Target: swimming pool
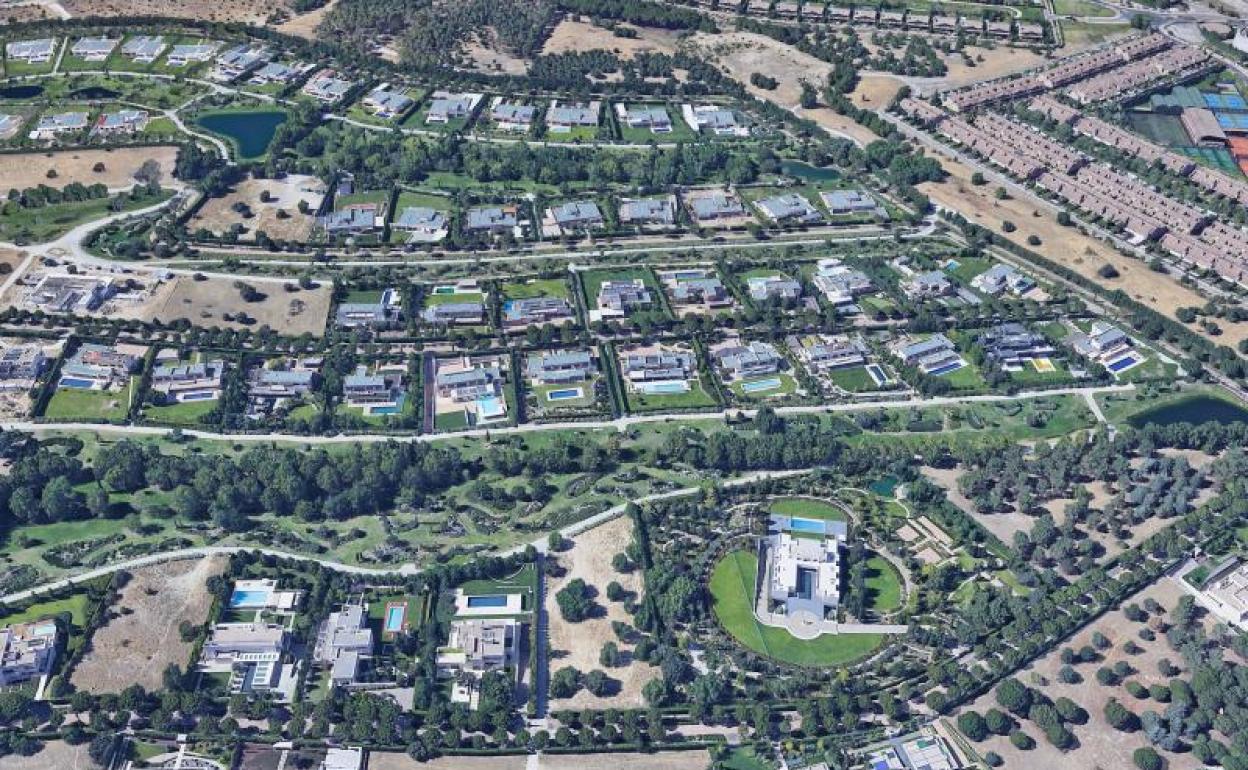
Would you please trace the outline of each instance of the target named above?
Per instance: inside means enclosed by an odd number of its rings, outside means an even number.
[[[583,396],[583,390],[580,388],[567,388],[569,389],[552,390],[547,393],[547,399],[550,401],[556,401],[578,399]]]
[[[433,291],[434,294],[441,295],[451,295],[455,294],[457,290],[454,286],[437,286]]]
[[[778,378],[768,378],[768,379],[745,382],[741,386],[744,393],[752,393],[763,392],[777,389],[781,387],[781,380]]]
[[[950,373],[964,367],[965,363],[960,361],[958,362],[952,363],[939,367],[928,372],[929,376],[939,376]]]
[[[1139,359],[1132,356],[1127,356],[1107,364],[1107,368],[1112,372],[1120,372],[1139,363]]]
[[[826,532],[826,525],[821,521],[794,517],[789,519],[789,529],[793,531],[812,533],[819,533],[821,534]]]
[[[948,260],[945,265],[945,269],[948,271],[952,271],[956,270],[960,267],[960,263],[955,260]]]
[[[466,598],[467,607],[472,608],[491,608],[506,607],[508,603],[508,595],[481,595],[479,596],[470,596]]]
[[[217,398],[217,393],[210,391],[200,391],[196,392],[191,392],[183,394],[179,399],[184,402],[191,401],[199,401],[212,400]]]
[[[506,415],[506,406],[504,401],[497,397],[486,397],[478,399],[475,403],[478,417],[481,420],[497,419]]]
[[[403,629],[406,612],[406,605],[392,605],[387,608],[384,623],[383,630],[387,632],[397,632]]]
[[[61,387],[76,389],[92,389],[95,383],[92,380],[76,378],[63,378],[59,381]]]
[[[654,382],[642,383],[638,385],[639,390],[644,393],[653,395],[658,394],[671,394],[684,393],[690,391],[690,386],[688,382],[682,381],[660,381]]]
[[[269,602],[270,592],[266,590],[252,590],[236,589],[232,594],[229,603],[230,608],[253,608],[266,606]]]
[[[398,414],[400,410],[399,406],[395,405],[387,405],[383,406],[376,406],[371,408],[370,414],[375,415],[389,415]]]
[[[868,374],[875,382],[877,386],[886,384],[888,382],[888,378],[880,366],[873,364],[868,364],[865,368]]]

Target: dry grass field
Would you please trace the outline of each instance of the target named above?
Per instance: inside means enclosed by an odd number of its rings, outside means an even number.
[[[632,646],[619,642],[612,628],[612,620],[631,624],[632,618],[624,609],[622,602],[611,602],[606,597],[606,586],[615,579],[625,590],[635,592],[640,598],[643,587],[640,573],[620,574],[611,567],[611,559],[626,547],[632,538],[631,519],[620,517],[576,537],[571,548],[558,555],[559,562],[568,569],[563,577],[551,580],[546,593],[546,610],[549,616],[551,659],[549,665],[552,673],[568,665],[584,672],[600,668],[620,683],[619,692],[608,697],[598,697],[583,689],[571,698],[551,701],[551,709],[574,708],[638,707],[644,705],[641,691],[646,682],[658,675],[657,669],[645,663],[630,660],[627,665],[611,669],[604,668],[599,662],[599,652],[606,642],[615,640],[628,661]],[[580,578],[598,591],[596,601],[606,612],[578,623],[564,621],[554,598],[557,592],[574,578]]]
[[[205,621],[212,600],[205,584],[208,579],[223,572],[226,565],[225,559],[205,558],[164,563],[134,570],[131,579],[121,591],[121,599],[109,621],[94,633],[90,650],[73,672],[72,683],[78,689],[95,694],[116,693],[133,684],[138,684],[150,691],[161,689],[163,672],[169,664],[186,665],[191,645],[181,640],[178,629],[183,620],[197,626]]]
[[[851,101],[857,106],[864,109],[879,110],[886,108],[904,84],[895,77],[884,75],[864,75],[860,79],[855,89],[850,95]]]
[[[316,31],[324,17],[329,13],[339,0],[330,0],[321,7],[307,13],[296,16],[276,26],[277,30],[285,34],[301,37],[311,40],[316,39]]]
[[[949,86],[962,86],[978,81],[992,79],[1038,66],[1048,61],[1045,57],[1030,50],[1026,49],[1001,46],[991,49],[968,46],[966,52],[974,62],[974,66],[968,66],[961,55],[956,55],[943,57],[949,70],[944,78]]]
[[[538,757],[528,757],[524,755],[482,757],[468,756],[440,757],[421,764],[404,754],[390,753],[371,753],[368,762],[369,770],[702,770],[708,766],[709,756],[705,750],[693,751],[663,751],[652,753],[625,753],[566,755],[545,754]]]
[[[594,50],[607,50],[616,53],[621,59],[630,60],[641,52],[671,54],[676,51],[679,33],[652,28],[634,28],[638,36],[634,38],[616,37],[612,31],[587,21],[568,16],[555,26],[542,48],[543,55]]]
[[[171,177],[177,152],[174,146],[149,147],[121,148],[109,150],[76,150],[57,152],[43,152],[0,154],[0,191],[6,192],[10,189],[32,187],[41,184],[59,188],[74,182],[90,185],[101,182],[111,188],[128,187],[135,183],[133,175],[148,159],[160,163],[163,181]],[[104,170],[98,173],[93,170],[96,163],[104,163]],[[54,178],[47,177],[50,170],[55,172]]]
[[[26,252],[12,249],[6,249],[0,248],[0,275],[8,275],[20,265],[21,261],[25,258]]]
[[[294,281],[248,277],[246,281],[268,296],[257,302],[244,302],[232,278],[210,276],[201,281],[189,276],[178,275],[167,289],[154,297],[142,312],[143,317],[169,322],[183,317],[198,326],[257,329],[265,324],[293,337],[307,332],[317,337],[323,333],[331,301],[332,287],[326,283],[313,290],[286,291],[284,286]],[[241,312],[256,320],[253,325],[223,319],[226,314],[234,315]]]
[[[475,71],[498,74],[519,75],[526,74],[530,65],[529,60],[515,56],[498,43],[496,31],[492,28],[488,27],[480,32],[472,35],[462,46],[462,66]]]
[[[99,767],[88,756],[88,744],[72,746],[62,741],[52,741],[45,744],[42,750],[32,756],[25,757],[14,754],[0,757],[0,770],[95,770]]]
[[[940,183],[923,183],[918,187],[937,204],[957,211],[968,219],[1003,235],[1002,221],[1012,221],[1018,229],[1005,237],[1096,282],[1108,289],[1121,289],[1138,301],[1174,319],[1177,308],[1188,306],[1202,307],[1207,301],[1193,290],[1183,286],[1166,275],[1152,271],[1144,262],[1124,256],[1110,246],[1083,234],[1077,228],[1058,225],[1054,214],[1032,194],[1001,200],[995,199],[996,184],[971,185],[972,169],[940,154],[940,162],[950,174],[950,178]],[[1242,339],[1248,338],[1248,324],[1222,323],[1223,335],[1209,338],[1218,344],[1234,346]],[[1103,279],[1096,272],[1107,263],[1113,265],[1120,275],[1114,279]],[[1034,234],[1042,241],[1039,246],[1027,246],[1027,238]],[[1203,333],[1198,326],[1190,325],[1192,331]]]
[[[207,200],[188,224],[191,231],[203,228],[215,234],[225,233],[236,222],[249,228],[240,240],[253,242],[257,231],[263,231],[274,239],[283,240],[306,241],[312,231],[315,221],[314,213],[325,196],[325,184],[316,178],[304,175],[290,175],[282,179],[247,179],[241,182],[228,194]],[[244,220],[232,208],[239,203],[247,205],[255,216]],[[309,214],[301,214],[298,205],[300,201],[306,202]],[[269,193],[269,201],[261,201],[261,194]],[[288,218],[278,218],[279,211],[285,212]]]
[[[85,16],[112,17],[117,16],[173,16],[190,19],[219,22],[240,22],[252,24],[262,24],[268,21],[275,12],[286,12],[287,3],[283,0],[186,0],[182,2],[172,3],[167,0],[63,0],[62,4],[74,17]]]
[[[371,752],[368,759],[369,770],[526,770],[528,759],[525,755],[503,756],[469,756],[439,757],[421,764],[404,753],[387,753]]]
[[[37,21],[52,18],[53,15],[44,5],[33,4],[7,5],[0,8],[0,25],[7,24],[14,24]]]
[[[1143,732],[1123,733],[1110,727],[1103,717],[1104,706],[1112,696],[1138,714],[1147,709],[1164,710],[1164,704],[1137,700],[1121,686],[1105,687],[1095,684],[1095,671],[1102,666],[1112,666],[1121,659],[1126,661],[1138,672],[1128,677],[1147,687],[1153,684],[1165,684],[1169,678],[1160,675],[1157,663],[1163,657],[1181,667],[1182,655],[1170,649],[1163,633],[1158,633],[1152,643],[1140,638],[1137,633],[1143,624],[1128,620],[1120,610],[1113,610],[1061,645],[1078,649],[1091,643],[1092,634],[1099,631],[1112,642],[1102,661],[1074,665],[1085,681],[1074,684],[1063,684],[1057,677],[1061,664],[1060,648],[1018,673],[1019,681],[1040,690],[1050,698],[1069,697],[1089,713],[1088,723],[1071,728],[1080,743],[1076,748],[1063,752],[1050,745],[1040,730],[1032,722],[1022,722],[1022,729],[1037,742],[1031,751],[1019,751],[1004,736],[995,736],[974,745],[980,755],[993,750],[1004,758],[1006,769],[1059,767],[1114,770],[1134,766],[1131,756],[1135,749],[1149,744]],[[1184,592],[1167,577],[1133,596],[1129,602],[1141,604],[1148,598],[1154,598],[1169,612]],[[1193,770],[1202,766],[1191,753],[1165,753],[1168,770]],[[981,713],[996,706],[995,694],[990,691],[970,706]],[[1142,651],[1133,655],[1124,652],[1123,647],[1129,640],[1140,646]]]

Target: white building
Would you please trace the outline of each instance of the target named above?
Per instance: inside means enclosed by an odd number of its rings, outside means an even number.
[[[771,612],[791,617],[803,613],[811,615],[818,621],[833,618],[839,605],[840,551],[847,539],[848,529],[844,521],[828,521],[773,515],[769,527],[769,534],[764,542],[766,590]]]
[[[72,55],[87,62],[100,62],[105,61],[117,46],[121,40],[105,37],[85,37],[76,41],[70,49]]]
[[[29,64],[45,64],[51,62],[56,53],[56,39],[47,38],[34,40],[16,41],[8,43],[5,48],[6,60],[16,62],[23,62]]]
[[[343,685],[355,682],[358,677],[361,659],[371,654],[373,647],[373,634],[367,623],[367,604],[346,605],[329,615],[319,628],[313,657],[317,662],[330,668],[330,680],[333,685]]]
[[[46,618],[29,622],[10,625],[0,629],[0,686],[6,686],[26,681],[49,673],[55,661],[58,635],[58,627],[54,619]]]
[[[438,654],[438,668],[445,672],[465,671],[478,672],[494,670],[515,664],[518,658],[519,640],[523,624],[512,618],[497,619],[473,619],[452,621],[448,643]]]

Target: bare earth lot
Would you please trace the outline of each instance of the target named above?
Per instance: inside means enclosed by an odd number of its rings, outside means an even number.
[[[632,624],[632,617],[624,610],[622,602],[611,602],[606,597],[606,587],[612,579],[641,597],[643,587],[640,573],[620,574],[612,568],[611,561],[615,554],[623,551],[631,539],[631,520],[621,516],[577,537],[572,547],[559,555],[559,562],[568,569],[563,577],[551,580],[546,593],[546,610],[549,617],[551,658],[549,666],[552,672],[570,665],[584,673],[594,669],[602,669],[612,678],[620,682],[619,693],[606,697],[597,697],[583,689],[570,699],[551,700],[551,709],[576,708],[636,707],[644,705],[641,691],[646,682],[658,675],[657,669],[645,663],[634,661],[625,666],[606,670],[599,662],[600,649],[608,641],[616,641],[627,661],[631,646],[620,642],[612,629],[612,620]],[[598,591],[596,602],[606,610],[605,614],[576,623],[564,622],[554,595],[569,582],[578,577]]]
[[[943,56],[948,69],[945,80],[949,86],[959,86],[982,80],[992,79],[1038,66],[1048,60],[1043,56],[1026,49],[1001,46],[991,50],[972,46],[967,46],[966,51],[975,62],[975,66],[967,66],[961,55]]]
[[[88,744],[73,746],[61,741],[51,741],[46,744],[42,750],[33,756],[25,757],[14,755],[0,757],[0,770],[49,770],[53,767],[57,770],[92,770],[99,767],[88,756]]]
[[[339,0],[330,0],[322,6],[307,13],[295,17],[275,27],[282,33],[305,38],[310,40],[316,38],[316,31],[322,20],[333,8]]]
[[[120,148],[111,150],[78,150],[55,152],[0,154],[0,191],[6,192],[11,188],[33,187],[42,184],[60,188],[75,181],[87,185],[102,183],[111,188],[127,187],[136,183],[132,176],[146,160],[156,160],[161,166],[163,180],[171,178],[177,151],[175,146],[154,146],[148,147]],[[97,173],[92,170],[98,161],[105,165],[104,171]],[[48,170],[56,171],[56,178],[48,179]]]
[[[639,36],[635,38],[624,38],[615,36],[612,31],[591,23],[569,16],[557,24],[544,44],[541,53],[545,55],[603,49],[615,52],[621,59],[628,60],[643,52],[671,54],[676,51],[678,35],[674,32],[652,28],[634,28]]]
[[[224,233],[237,222],[249,229],[240,239],[253,242],[257,231],[263,231],[271,237],[280,240],[306,241],[315,223],[314,214],[324,197],[326,187],[318,178],[302,175],[290,175],[282,179],[247,179],[241,182],[227,195],[208,199],[188,224],[192,232],[202,227],[215,234]],[[238,202],[248,206],[255,215],[245,220],[231,208]],[[300,214],[299,201],[306,201],[308,214]],[[261,194],[269,193],[269,201],[261,201]],[[279,218],[278,211],[284,211],[288,218]]]
[[[937,204],[958,211],[968,219],[1003,235],[1001,228],[1004,219],[1013,222],[1018,229],[1005,237],[1052,260],[1109,289],[1121,289],[1138,301],[1174,319],[1176,309],[1186,306],[1204,307],[1206,300],[1166,275],[1152,271],[1145,263],[1122,255],[1110,246],[1080,233],[1078,228],[1058,225],[1055,216],[1028,193],[1026,199],[1012,196],[1004,201],[994,197],[995,184],[975,186],[970,183],[971,169],[940,154],[939,159],[951,177],[941,183],[925,182],[918,187]],[[1209,338],[1217,344],[1235,346],[1239,340],[1248,338],[1248,325],[1223,322],[1223,335]],[[1115,279],[1104,279],[1097,275],[1098,268],[1107,263],[1112,264],[1121,275]],[[1034,234],[1042,240],[1039,246],[1026,245],[1027,238]],[[1199,326],[1188,325],[1193,332],[1203,333]]]
[[[276,9],[286,7],[286,0],[185,0],[175,3],[164,0],[64,0],[62,4],[74,16],[175,16],[183,18],[212,21],[263,24]]]
[[[1103,768],[1107,770],[1134,767],[1131,755],[1134,750],[1150,744],[1143,732],[1123,733],[1110,727],[1103,717],[1104,706],[1112,696],[1138,714],[1148,709],[1163,711],[1164,705],[1151,700],[1138,701],[1121,686],[1103,687],[1096,684],[1095,671],[1102,665],[1113,666],[1118,660],[1125,660],[1138,672],[1127,678],[1146,686],[1165,683],[1169,680],[1159,674],[1157,662],[1164,657],[1181,666],[1182,656],[1173,650],[1160,632],[1152,643],[1142,639],[1136,634],[1143,624],[1130,621],[1118,609],[1107,614],[1062,645],[1077,649],[1090,643],[1094,632],[1099,631],[1112,641],[1101,662],[1077,664],[1075,668],[1085,678],[1081,684],[1063,684],[1056,678],[1062,664],[1059,648],[1018,674],[1019,681],[1042,690],[1049,698],[1069,697],[1089,712],[1088,723],[1071,727],[1079,742],[1078,748],[1062,752],[1051,745],[1033,723],[1024,721],[1021,728],[1037,742],[1032,751],[1019,751],[1003,736],[995,736],[974,745],[980,755],[993,750],[1005,759],[1004,767],[1019,770],[1031,768]],[[1155,598],[1167,612],[1176,605],[1183,591],[1166,578],[1136,594],[1129,602],[1142,604],[1146,598]],[[1191,770],[1202,766],[1191,753],[1181,754],[1162,752],[1168,762],[1167,770]],[[996,705],[994,692],[988,692],[970,707],[982,713]],[[1125,654],[1122,648],[1129,639],[1144,649],[1136,655]],[[1186,670],[1179,675],[1186,678]]]
[[[224,571],[225,559],[205,558],[164,563],[134,570],[130,582],[121,590],[121,599],[112,618],[93,635],[92,648],[73,672],[72,684],[79,689],[95,694],[119,692],[129,685],[138,684],[150,691],[161,689],[163,672],[170,663],[186,666],[191,645],[181,640],[178,628],[183,620],[197,626],[205,621],[212,600],[205,584],[209,578]]]
[[[440,757],[425,763],[418,763],[405,754],[387,753],[371,753],[368,762],[369,770],[499,770],[587,770],[702,770],[707,767],[709,756],[704,750],[692,751],[664,751],[643,754],[613,753],[608,754],[562,755],[547,754],[532,758],[533,762],[529,764],[530,758],[523,755],[484,757],[464,756]]]
[[[180,275],[174,279],[169,289],[156,298],[144,314],[148,317],[168,322],[184,317],[197,326],[258,329],[263,324],[292,336],[308,333],[317,336],[323,334],[331,300],[332,288],[327,282],[315,289],[286,292],[284,285],[293,281],[262,279],[248,276],[246,281],[268,296],[260,302],[244,302],[232,279],[213,276],[199,282],[190,276]],[[242,312],[256,320],[254,324],[226,321],[222,316]]]
[[[522,75],[527,73],[530,63],[527,59],[518,57],[509,52],[498,41],[496,31],[490,26],[473,35],[463,46],[463,53],[468,68],[477,71],[491,73],[500,73],[512,75]]]

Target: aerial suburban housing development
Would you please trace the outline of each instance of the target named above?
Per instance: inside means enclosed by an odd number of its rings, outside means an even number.
[[[1248,767],[1248,31],[1243,1],[1118,3],[1107,0],[833,3],[816,0],[356,0],[200,3],[21,0],[0,6],[0,770],[1231,770]]]

